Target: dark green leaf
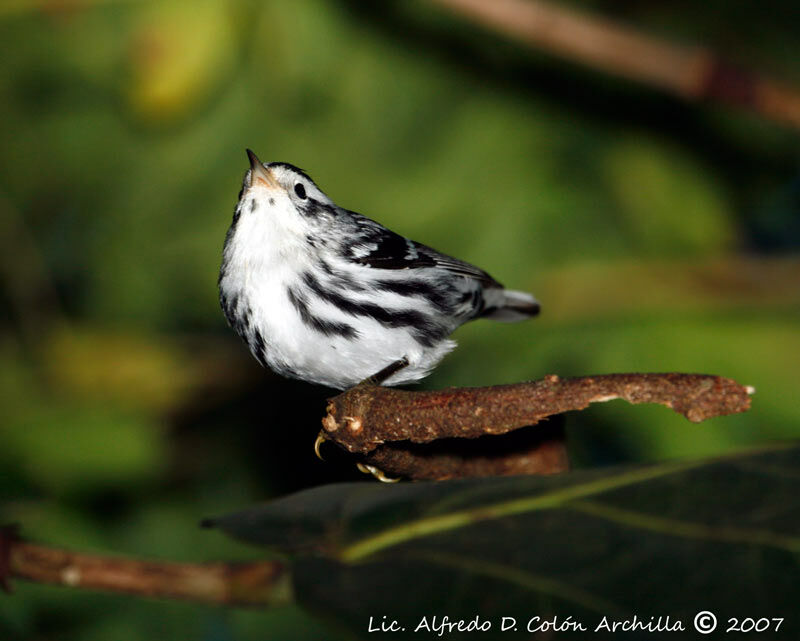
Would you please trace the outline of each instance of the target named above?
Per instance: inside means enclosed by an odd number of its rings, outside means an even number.
[[[502,616],[516,616],[520,635],[531,617],[573,619],[592,631],[606,615],[609,621],[665,616],[689,629],[698,610],[714,611],[723,630],[729,617],[786,617],[775,638],[797,629],[796,605],[800,590],[800,500],[798,494],[800,448],[776,447],[712,461],[678,461],[649,466],[582,471],[549,478],[525,477],[395,485],[341,484],[308,490],[247,511],[220,518],[213,523],[236,538],[289,554],[294,559],[294,583],[298,600],[317,613],[340,622],[360,636],[368,636],[369,617],[376,626],[396,619],[409,636],[422,621],[433,627],[432,617],[488,621],[497,633]]]

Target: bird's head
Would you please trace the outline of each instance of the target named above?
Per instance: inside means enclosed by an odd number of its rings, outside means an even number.
[[[245,174],[235,216],[237,219],[252,218],[251,224],[256,224],[259,219],[264,224],[303,233],[310,228],[317,227],[335,215],[335,206],[332,200],[320,190],[309,176],[302,170],[290,164],[281,162],[262,163],[252,150],[247,149],[247,154],[250,161],[250,168]]]

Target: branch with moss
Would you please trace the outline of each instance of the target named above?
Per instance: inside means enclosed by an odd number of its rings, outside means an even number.
[[[586,408],[591,403],[622,399],[634,404],[653,403],[665,405],[696,423],[715,416],[748,411],[753,389],[726,378],[708,375],[668,373],[664,374],[616,374],[562,379],[554,374],[533,382],[477,388],[459,388],[436,391],[409,391],[366,385],[358,386],[330,399],[321,435],[359,457],[363,464],[377,468],[388,474],[416,479],[430,479],[511,474],[544,474],[564,471],[568,466],[562,433],[549,425],[536,431],[526,430],[530,437],[527,443],[495,455],[482,453],[483,447],[463,452],[463,439],[505,435],[520,428],[533,426],[553,415]],[[435,440],[438,448],[429,448]]]

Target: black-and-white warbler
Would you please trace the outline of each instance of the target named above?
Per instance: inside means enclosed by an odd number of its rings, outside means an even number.
[[[479,316],[508,322],[537,315],[540,306],[531,294],[505,289],[483,270],[394,233],[373,220],[335,205],[302,170],[283,162],[264,164],[248,149],[250,163],[225,242],[219,280],[221,306],[230,324],[245,341],[258,361],[283,375],[344,390],[368,378],[388,386],[412,382],[425,377],[456,344],[447,337],[460,325]]]

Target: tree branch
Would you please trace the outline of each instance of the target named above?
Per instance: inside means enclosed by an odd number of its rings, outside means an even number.
[[[486,26],[525,43],[604,71],[621,76],[670,92],[688,100],[711,99],[751,109],[763,116],[800,129],[800,93],[792,87],[783,86],[724,60],[706,48],[679,45],[647,34],[614,21],[581,13],[564,7],[536,0],[431,0]]]
[[[220,605],[253,606],[281,605],[291,601],[291,589],[286,568],[280,561],[264,561],[241,563],[207,563],[201,564],[135,560],[112,556],[83,554],[26,542],[18,538],[14,527],[2,527],[0,531],[0,585],[9,590],[8,577],[25,579],[33,582],[132,594],[145,597],[175,598]]]
[[[470,439],[490,435],[502,435],[526,426],[532,426],[552,415],[585,408],[591,403],[621,398],[631,403],[655,403],[667,406],[694,422],[749,409],[752,390],[730,379],[707,375],[673,374],[618,374],[562,379],[554,374],[533,382],[478,388],[460,388],[437,391],[409,391],[373,386],[358,386],[330,399],[323,423],[323,434],[348,451],[363,457],[364,461],[387,472],[419,479],[496,474],[553,473],[567,468],[561,435],[550,433],[525,447],[511,450],[500,456],[484,456],[479,448],[471,454],[426,450],[418,445],[446,439]]]
[[[364,457],[364,462],[380,470],[390,477],[405,477],[417,480],[442,480],[456,478],[523,475],[549,475],[568,471],[570,467],[563,428],[560,423],[548,423],[540,426],[524,428],[507,434],[469,439],[447,439],[422,445],[407,442],[389,443],[377,447]]]

